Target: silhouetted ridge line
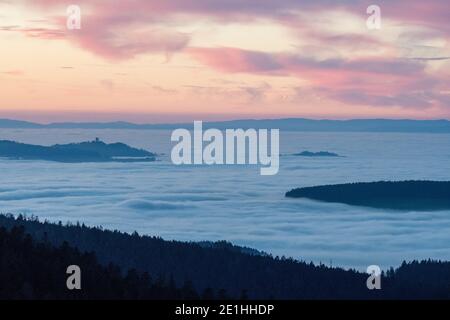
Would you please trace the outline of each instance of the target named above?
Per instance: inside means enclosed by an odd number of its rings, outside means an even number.
[[[245,297],[259,299],[431,299],[449,299],[450,262],[428,261],[404,263],[397,269],[391,269],[383,273],[382,290],[368,290],[366,286],[367,275],[360,272],[302,262],[289,258],[273,257],[269,255],[248,254],[227,245],[223,246],[204,247],[194,243],[171,241],[165,241],[160,238],[138,235],[87,227],[83,224],[70,225],[55,224],[38,222],[37,218],[25,219],[21,216],[15,218],[10,215],[0,215],[0,225],[9,230],[18,226],[23,226],[25,232],[30,234],[34,242],[59,247],[66,242],[81,252],[94,252],[102,265],[106,267],[112,263],[124,270],[135,269],[137,274],[147,273],[156,279],[170,279],[171,288],[178,287],[185,291],[184,296],[193,296],[195,292],[203,292],[202,296],[210,296],[211,292],[215,292],[217,298],[229,297],[236,298]],[[59,271],[38,274],[40,278],[33,278],[45,283]],[[33,265],[33,260],[28,259],[15,265],[16,270],[28,270],[24,263]],[[44,256],[51,272],[60,264],[54,264],[53,256]],[[18,247],[14,249],[17,255],[28,255],[28,250]],[[80,260],[76,257],[69,262],[73,264]]]
[[[450,121],[444,119],[440,120],[378,119],[329,120],[318,120],[299,118],[286,118],[284,119],[247,119],[223,121],[211,121],[202,123],[205,129],[212,128],[224,129],[231,128],[241,128],[246,129],[251,128],[258,129],[277,128],[281,130],[288,131],[323,132],[416,132],[439,133],[450,133]],[[0,128],[15,128],[38,129],[54,128],[63,129],[161,129],[172,130],[178,128],[183,128],[192,129],[192,123],[140,124],[131,123],[122,121],[112,122],[67,122],[44,124],[40,124],[29,122],[5,119],[0,119]]]

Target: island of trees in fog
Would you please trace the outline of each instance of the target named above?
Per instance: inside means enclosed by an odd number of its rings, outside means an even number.
[[[332,152],[326,151],[313,152],[309,151],[304,151],[297,153],[293,154],[293,156],[310,157],[340,157],[340,155]]]
[[[64,144],[59,144],[51,146],[45,146],[26,144],[12,141],[0,140],[0,157],[9,159],[32,160],[43,160],[74,163],[77,162],[101,162],[118,161],[123,162],[146,161],[155,161],[156,154],[142,149],[136,149],[122,143],[117,143],[107,144],[97,138],[92,141],[78,143]]]
[[[286,197],[295,198],[305,198],[327,202],[331,202],[385,209],[408,210],[446,210],[450,209],[450,181],[378,181],[380,182],[357,183],[352,183],[320,186],[297,188],[286,193]]]

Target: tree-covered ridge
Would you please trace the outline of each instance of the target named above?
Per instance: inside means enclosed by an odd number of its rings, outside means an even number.
[[[450,210],[450,181],[378,181],[380,182],[356,183],[341,184],[307,187],[294,189],[286,193],[286,197],[295,198],[306,198],[320,201],[342,203],[352,205],[365,206],[384,209],[409,210]]]
[[[405,263],[397,269],[388,270],[382,277],[382,290],[368,290],[366,286],[367,274],[360,272],[330,267],[262,254],[248,254],[231,245],[215,245],[206,247],[198,244],[174,241],[165,241],[161,238],[137,235],[88,227],[82,224],[70,225],[43,223],[35,219],[15,218],[11,216],[0,216],[0,225],[10,230],[16,226],[23,226],[26,233],[30,233],[34,242],[60,247],[66,242],[81,252],[94,252],[102,266],[106,267],[112,263],[125,270],[134,269],[140,274],[148,273],[153,279],[172,279],[172,287],[179,287],[186,292],[201,292],[200,296],[222,298],[226,297],[237,298],[244,297],[260,299],[399,299],[450,299],[450,262],[428,261]],[[36,281],[48,282],[46,274],[41,274]],[[69,264],[76,264],[82,258],[76,257]],[[14,250],[22,254],[28,252],[21,248]],[[47,256],[48,264],[53,259]]]
[[[122,143],[117,143],[107,144],[96,138],[95,140],[86,142],[66,144],[58,144],[51,146],[44,146],[19,143],[14,141],[0,140],[0,157],[12,159],[37,160],[44,160],[64,162],[92,162],[115,161],[154,161],[156,154],[142,149],[137,149]]]
[[[174,283],[161,278],[153,278],[146,272],[140,273],[132,269],[124,273],[120,268],[113,264],[102,266],[97,261],[95,253],[82,253],[77,249],[70,246],[65,242],[60,246],[55,246],[48,242],[37,242],[24,232],[24,227],[14,227],[9,231],[0,226],[0,300],[11,299],[40,299],[62,299],[66,300],[79,299],[172,299],[197,299],[201,298],[187,280],[181,288],[176,287]],[[67,278],[71,275],[66,273],[68,266],[75,264],[81,268],[81,290],[69,290],[66,284]],[[206,298],[214,297],[214,291],[208,290]]]

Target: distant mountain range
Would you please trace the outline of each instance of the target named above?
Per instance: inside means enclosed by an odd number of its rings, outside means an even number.
[[[235,128],[242,128],[244,129],[253,128],[257,129],[264,128],[270,129],[275,128],[286,131],[323,132],[411,132],[434,133],[450,133],[450,121],[442,119],[440,120],[417,120],[365,119],[343,120],[316,120],[300,118],[288,118],[284,119],[274,119],[254,120],[250,119],[215,122],[204,122],[204,128],[216,128],[220,129]],[[189,129],[193,127],[193,123],[157,124],[136,124],[122,121],[114,122],[63,122],[46,124],[42,124],[24,121],[5,119],[0,119],[0,128],[41,129],[57,128],[60,129],[163,129],[170,130],[178,128],[185,128]]]

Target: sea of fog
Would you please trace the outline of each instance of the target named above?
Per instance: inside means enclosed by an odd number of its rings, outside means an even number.
[[[174,166],[169,158],[172,145],[169,131],[150,130],[0,129],[0,138],[28,143],[47,145],[92,140],[97,137],[107,142],[122,142],[162,154],[161,161],[150,163],[89,163],[69,164],[41,161],[0,160],[0,212],[33,214],[52,221],[78,221],[129,232],[136,230],[140,233],[187,241],[210,240],[226,240],[281,256],[289,256],[303,260],[362,269],[374,264],[384,267],[395,266],[406,260],[431,258],[450,260],[450,211],[422,212],[400,212],[285,198],[285,192],[295,187],[362,181],[417,179],[450,180],[450,135],[440,134],[354,133],[318,133],[282,132],[280,140],[280,172],[274,176],[260,176],[258,166]],[[305,150],[335,152],[345,157],[336,158],[306,158],[287,155]]]

